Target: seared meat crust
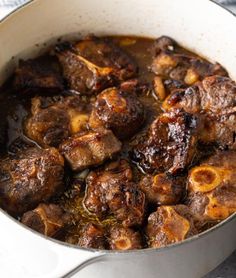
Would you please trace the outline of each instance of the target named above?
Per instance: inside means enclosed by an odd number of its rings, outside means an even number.
[[[108,39],[105,38],[89,37],[79,41],[73,45],[67,46],[63,45],[56,48],[57,56],[62,66],[64,75],[68,82],[70,88],[84,94],[90,94],[98,93],[107,88],[116,85],[120,82],[131,78],[135,76],[137,72],[137,67],[131,58],[122,50]]]
[[[175,174],[182,171],[192,162],[196,149],[198,125],[197,118],[187,113],[178,110],[174,110],[167,113],[161,114],[152,124],[145,139],[145,142],[141,143],[134,147],[132,157],[137,164],[145,171],[150,173],[154,172],[159,173],[167,171],[171,174]]]
[[[64,184],[63,180],[64,176],[64,160],[57,150],[53,148],[45,149],[32,148],[21,152],[14,158],[9,157],[0,161],[0,194],[1,206],[11,214],[14,215],[19,215],[31,209],[34,209],[39,203],[47,201],[53,196],[59,193],[63,190]]]
[[[188,52],[184,52],[178,45],[175,41],[168,37],[164,36],[157,39],[154,44],[152,50],[154,56],[153,61],[151,67],[151,71],[156,75],[153,80],[153,88],[156,95],[160,100],[164,100],[172,91],[192,85],[208,76],[216,75],[227,76],[227,73],[221,65],[217,64],[212,64],[196,55]]]
[[[14,85],[16,89],[35,89],[58,90],[62,90],[64,87],[64,83],[59,64],[56,58],[49,56],[44,57],[40,57],[35,59],[30,59],[25,61],[21,60],[19,61],[19,65],[15,72]]]
[[[146,233],[148,238],[148,243],[149,247],[153,247],[157,248],[161,247],[181,241],[197,233],[197,229],[196,229],[193,216],[187,206],[183,205],[177,205],[175,206],[162,206],[158,207],[156,212],[154,212],[149,216],[148,220],[148,224],[146,229]]]
[[[70,215],[62,210],[58,205],[52,204],[45,204],[41,203],[38,207],[31,211],[24,213],[21,219],[21,222],[27,226],[35,230],[40,233],[50,237],[55,237],[66,228],[70,221]]]
[[[106,249],[107,245],[105,232],[103,228],[100,226],[91,222],[90,222],[86,224],[82,227],[82,228],[78,230],[78,233],[75,237],[75,235],[70,235],[66,237],[66,242],[73,244],[78,245],[85,248],[105,249]]]
[[[73,171],[79,171],[83,170],[92,166],[97,166],[101,164],[106,160],[113,158],[121,149],[121,143],[114,135],[110,130],[100,130],[96,131],[91,131],[83,133],[79,133],[71,137],[63,142],[60,146],[60,150],[69,164]]]
[[[45,147],[50,146],[57,147],[62,141],[66,139],[71,135],[75,133],[80,132],[87,129],[88,115],[87,103],[78,96],[56,96],[52,97],[34,97],[31,102],[32,103],[31,110],[31,114],[28,118],[25,123],[25,132],[28,137],[36,142],[40,145]]]
[[[108,214],[114,215],[117,220],[122,222],[123,226],[128,227],[139,225],[141,225],[143,220],[145,208],[145,196],[132,181],[132,172],[129,165],[124,159],[119,162],[113,162],[110,164],[103,170],[91,172],[88,176],[86,181],[87,187],[84,199],[84,204],[88,211],[95,214],[101,218]]]
[[[202,142],[207,143],[215,142],[223,148],[235,149],[236,147],[235,137],[236,131],[236,83],[227,77],[217,76],[210,76],[212,77],[207,77],[201,82],[185,90],[174,91],[165,101],[163,104],[163,108],[167,111],[174,109],[182,109],[188,113],[196,115],[201,119],[202,123],[202,129],[199,134],[199,137]]]
[[[128,138],[135,134],[139,130],[142,125],[144,121],[144,108],[143,104],[139,101],[134,91],[125,91],[125,90],[113,87],[105,90],[97,96],[97,99],[94,106],[89,122],[90,127],[95,129],[101,127],[101,126],[112,130],[115,135],[120,139]]]

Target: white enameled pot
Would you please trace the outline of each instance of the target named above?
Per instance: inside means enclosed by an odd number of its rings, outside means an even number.
[[[38,54],[59,38],[66,38],[75,37],[90,33],[101,35],[108,34],[119,34],[155,37],[165,34],[174,38],[184,46],[211,60],[220,62],[229,72],[232,78],[236,79],[236,18],[230,13],[211,1],[205,0],[83,0],[35,0],[16,11],[0,22],[0,84],[4,81],[17,63],[18,58],[27,58]],[[46,238],[20,224],[0,210],[0,277],[29,278],[37,277],[46,278],[69,277],[73,275],[77,277],[116,278],[155,278],[199,278],[214,268],[233,252],[236,247],[236,216],[232,216],[212,229],[178,244],[159,249],[150,249],[126,252],[96,251],[76,247]]]

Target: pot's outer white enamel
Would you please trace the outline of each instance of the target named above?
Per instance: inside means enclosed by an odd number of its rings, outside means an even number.
[[[184,46],[211,60],[220,62],[229,72],[232,78],[236,79],[236,20],[234,16],[217,5],[208,0],[145,0],[66,0],[35,0],[11,15],[0,23],[0,83],[2,83],[11,72],[19,58],[26,58],[39,53],[56,41],[58,37],[74,37],[89,33],[102,34],[129,34],[141,36],[157,37],[164,34],[173,37]],[[211,270],[224,260],[236,247],[236,217],[232,217],[209,231],[179,244],[156,250],[144,250],[124,253],[104,251],[101,252],[76,248],[48,239],[23,227],[0,210],[0,277],[37,278],[54,278],[74,275],[81,278],[89,277],[104,278],[141,278],[145,277],[149,278],[199,278]]]

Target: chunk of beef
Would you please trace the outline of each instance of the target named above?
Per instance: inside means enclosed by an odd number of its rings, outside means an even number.
[[[63,78],[61,72],[59,63],[55,57],[47,56],[43,56],[35,59],[30,59],[25,61],[21,60],[19,61],[19,65],[15,72],[14,86],[18,89],[31,89],[40,88],[38,89],[62,90],[64,86],[63,82]]]
[[[181,90],[174,92],[169,96],[163,104],[163,108],[166,110],[169,110],[173,108],[184,109],[187,113],[193,113],[222,114],[226,109],[226,111],[230,109],[236,105],[236,83],[227,77],[217,76],[209,76],[211,77],[206,77],[203,81],[198,83],[194,86],[190,87],[185,90]]]
[[[148,224],[146,229],[146,233],[148,237],[148,243],[149,247],[157,248],[161,247],[181,241],[197,233],[197,229],[196,229],[193,217],[187,206],[183,205],[177,205],[175,206],[161,206],[157,208],[157,211],[151,214],[148,219]]]
[[[111,182],[115,184],[120,182],[123,183],[131,182],[133,177],[132,172],[130,166],[126,160],[121,160],[119,161],[112,162],[107,165],[103,171],[103,169],[96,171],[90,173],[87,177],[87,192],[85,198],[84,204],[85,204],[89,211],[95,214],[102,214],[107,211],[108,207],[105,199],[102,203],[100,196],[102,192],[106,187],[110,186],[109,183]]]
[[[73,235],[67,236],[66,241],[67,242],[69,243],[78,245],[85,248],[105,249],[107,245],[106,240],[105,233],[104,229],[100,226],[91,222],[90,222],[86,224],[80,229],[79,230],[77,235]]]
[[[88,211],[97,215],[98,217],[102,218],[108,214],[114,215],[117,220],[122,222],[123,226],[128,227],[141,224],[143,220],[145,205],[145,196],[132,181],[132,172],[127,162],[123,160],[119,162],[109,164],[105,169],[92,172],[87,176],[87,185],[86,194],[84,200],[84,204]]]
[[[180,48],[176,42],[171,39],[167,37],[160,37],[155,41],[153,48],[154,57],[151,69],[156,75],[153,82],[154,84],[154,91],[158,97],[162,100],[166,99],[165,98],[172,90],[179,89],[179,82],[181,83],[181,87],[184,87],[184,85],[192,85],[197,82],[201,80],[207,76],[216,75],[227,76],[227,72],[218,64],[212,64],[205,60],[191,53],[187,53]],[[165,81],[170,79],[174,80],[171,90],[167,90],[170,89],[164,85]]]
[[[201,111],[201,102],[200,98],[199,89],[197,86],[191,86],[193,87],[189,87],[186,89],[173,91],[165,100],[162,105],[163,110],[168,111],[174,109],[182,109],[188,113],[195,114],[199,114]]]
[[[191,169],[188,178],[188,200],[189,206],[192,212],[201,219],[207,221],[212,221],[221,220],[226,218],[233,213],[236,212],[236,152],[230,151],[223,151],[225,152],[220,152],[214,155],[204,162],[197,166]]]
[[[70,220],[70,215],[62,210],[58,205],[52,204],[40,204],[38,207],[31,211],[24,213],[21,219],[21,222],[27,226],[35,230],[40,233],[50,237],[57,237],[59,233],[61,233],[66,227],[69,224]]]
[[[81,98],[77,96],[70,96],[64,97],[62,96],[52,97],[53,98],[45,97],[34,97],[32,100],[31,114],[26,121],[25,126],[25,132],[27,136],[39,144],[43,146],[58,146],[62,141],[66,139],[73,134],[81,131],[86,130],[87,126],[88,118],[88,113],[85,102]]]
[[[184,81],[187,85],[191,85],[207,76],[216,75],[226,76],[227,72],[218,64],[212,64],[205,60],[191,53],[188,53],[180,48],[175,41],[167,37],[160,37],[154,44],[153,50],[154,54],[154,59],[151,68],[153,72],[157,75],[161,76],[166,79],[170,78],[176,80]]]
[[[105,160],[110,159],[116,155],[121,149],[121,145],[120,141],[116,138],[110,130],[101,130],[97,131],[90,131],[86,133],[77,134],[68,139],[61,144],[60,149],[65,158],[68,162],[71,168],[75,171],[79,171],[87,168],[92,166],[96,166],[103,163]]]
[[[212,77],[207,77],[200,83],[185,90],[174,91],[165,101],[163,104],[163,108],[167,111],[171,109],[183,109],[189,113],[200,115],[203,123],[201,132],[200,133],[200,137],[201,141],[206,143],[215,142],[220,146],[235,149],[236,145],[235,139],[236,129],[236,105],[236,83],[229,78],[218,76],[210,76]]]
[[[211,116],[205,115],[203,122],[203,127],[200,132],[199,137],[200,139],[204,144],[215,143],[222,149],[230,149],[235,150],[236,148],[236,112],[235,112],[227,114],[215,116]]]
[[[104,89],[115,85],[124,80],[131,78],[136,75],[137,68],[132,59],[121,49],[109,39],[104,38],[88,37],[76,43],[72,46],[59,45],[56,50],[60,62],[63,68],[64,75],[68,82],[70,88],[84,94],[91,94],[100,92]]]
[[[13,215],[19,215],[27,211],[35,208],[39,203],[47,201],[53,196],[61,191],[64,185],[63,179],[64,173],[64,160],[57,150],[53,148],[45,149],[32,148],[21,152],[14,158],[8,157],[0,162],[0,199],[1,207]]]
[[[97,128],[101,126],[112,130],[113,132],[118,138],[123,139],[130,137],[141,127],[144,121],[144,108],[142,103],[138,99],[134,92],[127,91],[113,87],[105,90],[97,96],[91,116],[89,120],[89,124],[91,128]]]
[[[142,247],[142,241],[140,233],[133,230],[134,229],[129,228],[125,228],[121,226],[117,225],[112,227],[109,234],[109,246],[111,250],[126,250],[141,249]]]
[[[52,106],[45,109],[40,107],[42,102],[40,97],[36,97],[32,99],[32,106],[31,111],[32,115],[27,119],[25,127],[25,132],[27,136],[39,144],[43,146],[58,146],[63,139],[69,138],[69,117],[66,111],[56,106]]]
[[[161,173],[154,176],[149,175],[145,175],[142,179],[139,184],[140,189],[145,193],[146,199],[149,203],[159,205],[171,205],[176,204],[179,202],[185,191],[185,181],[184,177],[178,176],[177,177],[169,175],[165,173]]]
[[[168,51],[166,50],[173,51],[178,47],[178,46],[176,42],[171,38],[167,36],[162,36],[155,40],[152,49],[152,53],[155,57],[163,51]]]
[[[193,158],[195,153],[197,140],[198,123],[197,118],[189,114],[178,110],[174,110],[160,115],[152,124],[145,139],[145,141],[138,144],[134,147],[132,155],[133,160],[145,171],[150,173],[155,172],[159,173],[167,171],[171,174],[175,174],[181,171],[191,164]]]

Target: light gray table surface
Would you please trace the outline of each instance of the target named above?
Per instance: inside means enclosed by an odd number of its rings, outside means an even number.
[[[213,271],[204,277],[205,278],[236,278],[236,250],[234,253]],[[18,5],[24,2],[26,2],[26,0],[0,0],[0,19],[8,13]],[[235,5],[231,4],[226,7],[236,13],[236,2]]]

